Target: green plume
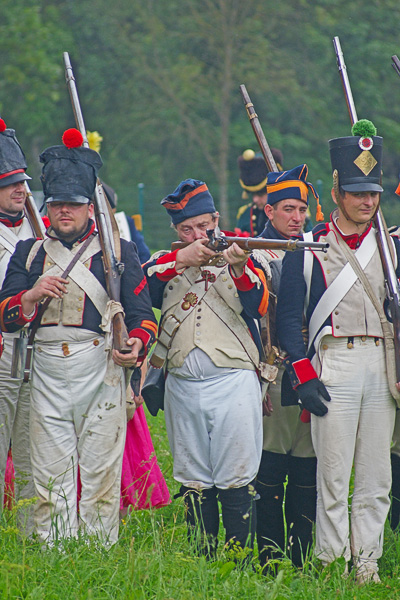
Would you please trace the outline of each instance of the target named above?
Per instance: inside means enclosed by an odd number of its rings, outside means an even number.
[[[370,120],[362,119],[353,124],[351,132],[353,136],[369,137],[376,136],[377,130],[374,124]]]

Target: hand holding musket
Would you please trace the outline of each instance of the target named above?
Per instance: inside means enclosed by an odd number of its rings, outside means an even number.
[[[107,290],[111,300],[120,303],[120,293],[121,277],[124,267],[120,260],[121,256],[120,240],[118,228],[104,193],[102,186],[98,178],[97,182],[94,199],[96,221],[102,253],[104,269],[106,277]],[[83,145],[89,147],[82,113],[71,64],[68,53],[64,52],[65,75],[77,126],[83,137],[84,141]],[[123,312],[117,312],[113,318],[113,348],[124,354],[131,354],[131,347],[127,343],[129,336],[123,318]]]

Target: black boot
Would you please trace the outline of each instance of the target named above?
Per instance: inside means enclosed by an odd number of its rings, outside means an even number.
[[[222,516],[226,534],[226,544],[238,548],[253,548],[256,526],[256,518],[255,497],[256,493],[254,483],[239,488],[219,489],[218,492],[222,507]]]
[[[259,554],[259,560],[262,567],[271,559],[280,559],[284,556],[285,536],[283,513],[284,483],[286,479],[288,466],[288,456],[284,454],[273,453],[268,451],[263,451],[261,461],[260,467],[256,482],[256,488],[260,497],[257,501],[256,505],[257,513],[257,539]]]
[[[217,495],[218,491],[215,487],[204,489],[200,491],[182,485],[179,494],[183,496],[186,507],[186,511],[187,531],[189,543],[193,545],[200,554],[204,554],[209,559],[215,558],[219,526],[219,513]]]
[[[285,514],[286,520],[288,544],[288,548],[293,564],[298,567],[302,567],[305,559],[312,546],[313,540],[313,526],[316,516],[316,466],[317,462],[316,458],[301,458],[289,456],[289,468],[288,483],[286,489]]]
[[[398,527],[400,519],[400,456],[392,453],[391,456],[392,482],[391,497],[391,508],[389,517],[391,529],[394,531]]]

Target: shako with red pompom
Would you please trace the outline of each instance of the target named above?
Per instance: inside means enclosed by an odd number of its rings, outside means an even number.
[[[27,166],[25,156],[21,147],[16,137],[14,129],[8,128],[4,120],[0,117],[0,188],[13,184],[25,181],[31,179],[26,173]]]
[[[70,149],[73,148],[77,148],[82,146],[84,140],[82,135],[78,129],[74,128],[70,128],[65,131],[62,137],[62,141],[65,146]]]
[[[1,132],[5,131],[7,127],[5,122],[1,117],[0,120],[0,132]]]

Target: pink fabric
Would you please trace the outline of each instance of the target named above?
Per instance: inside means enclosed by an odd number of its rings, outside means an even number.
[[[134,509],[144,509],[165,506],[171,502],[169,492],[164,478],[158,465],[143,406],[139,406],[136,410],[133,418],[128,422],[125,448],[122,467],[121,488],[121,509],[132,505]]]
[[[11,450],[9,450],[6,466],[5,477],[5,483],[3,504],[5,508],[11,509],[14,496],[14,481],[15,477],[13,464]]]

